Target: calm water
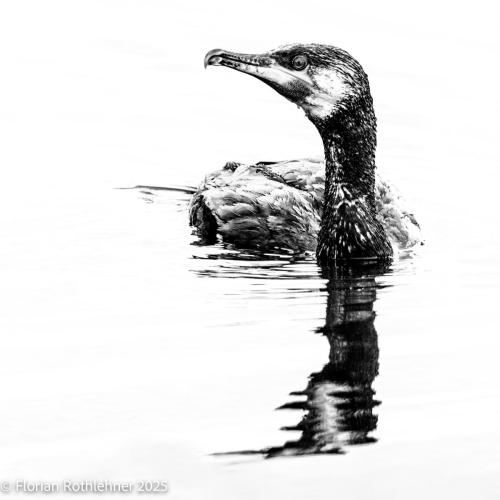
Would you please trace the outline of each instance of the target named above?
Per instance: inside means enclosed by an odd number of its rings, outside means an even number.
[[[372,267],[321,271],[312,260],[239,253],[216,246],[200,248],[187,225],[187,194],[149,190],[95,191],[90,205],[73,200],[49,239],[43,238],[44,226],[19,236],[25,245],[38,244],[38,254],[31,260],[10,254],[11,265],[26,270],[14,283],[4,320],[16,317],[16,335],[4,338],[2,372],[5,404],[1,419],[2,465],[8,476],[57,480],[65,477],[122,479],[159,477],[170,481],[172,498],[330,498],[334,493],[345,498],[364,498],[367,488],[375,498],[419,498],[424,494],[468,499],[480,485],[482,498],[496,498],[500,465],[498,449],[500,411],[497,366],[499,341],[493,320],[498,300],[498,268],[483,261],[442,259],[438,247],[427,244],[417,256],[384,269]]]
[[[499,283],[498,138],[498,30],[496,9],[431,3],[413,11],[377,3],[308,2],[312,13],[305,24],[304,3],[289,0],[238,11],[228,0],[210,2],[89,2],[79,5],[63,1],[10,3],[0,15],[3,71],[0,120],[2,180],[0,187],[1,343],[0,481],[20,478],[51,481],[66,479],[167,479],[172,499],[444,499],[497,499],[500,495]],[[178,192],[113,188],[139,184],[195,183],[228,160],[249,162],[322,155],[319,136],[297,109],[257,82],[231,71],[202,71],[203,55],[213,47],[256,52],[298,40],[325,42],[343,46],[361,59],[369,74],[379,122],[377,162],[407,198],[423,228],[426,243],[414,258],[402,260],[387,269],[321,271],[312,259],[255,255],[196,245],[187,222],[188,196]]]

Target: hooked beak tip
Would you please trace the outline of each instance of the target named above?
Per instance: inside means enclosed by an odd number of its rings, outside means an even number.
[[[212,65],[218,65],[220,62],[224,53],[225,52],[221,49],[212,49],[205,55],[204,62],[204,68],[207,68],[207,66]]]

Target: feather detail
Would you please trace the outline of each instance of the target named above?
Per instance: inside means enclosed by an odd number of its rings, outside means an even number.
[[[190,206],[190,221],[204,242],[217,242],[217,236],[225,242],[246,248],[284,249],[296,251],[315,251],[321,221],[325,184],[325,164],[322,160],[304,159],[272,163],[265,162],[249,165],[231,162],[221,169],[209,174],[193,196]],[[376,217],[386,231],[393,246],[399,250],[405,250],[422,242],[419,226],[411,212],[405,208],[404,201],[391,184],[376,175],[375,194]],[[357,241],[364,244],[370,235],[357,232],[354,226]],[[356,202],[355,198],[345,205],[345,210],[349,210],[351,204]]]

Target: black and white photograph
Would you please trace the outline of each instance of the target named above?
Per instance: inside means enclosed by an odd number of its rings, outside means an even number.
[[[128,498],[147,497],[186,500],[423,500],[494,500],[500,498],[500,337],[496,312],[500,305],[500,4],[493,2],[297,0],[234,2],[225,0],[5,0],[0,3],[0,105],[1,227],[0,498]]]

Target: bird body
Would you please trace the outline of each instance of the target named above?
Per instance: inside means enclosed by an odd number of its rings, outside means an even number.
[[[317,158],[275,162],[261,162],[251,165],[229,162],[223,168],[208,175],[195,192],[190,205],[190,222],[205,243],[212,243],[218,240],[240,247],[265,250],[311,252],[316,251],[323,210],[325,183],[325,162]],[[377,175],[375,182],[375,201],[377,218],[388,234],[395,252],[406,250],[421,242],[420,228],[414,217],[392,185]]]
[[[230,163],[207,177],[193,197],[190,212],[191,223],[205,242],[216,242],[218,236],[224,241],[240,247],[268,250],[315,251],[319,264],[328,264],[337,260],[367,259],[381,261],[389,261],[400,248],[407,249],[419,241],[418,227],[412,215],[401,207],[398,198],[388,184],[375,178],[376,120],[367,76],[360,64],[348,53],[335,47],[316,44],[294,44],[259,55],[233,53],[217,49],[210,51],[205,58],[205,65],[224,66],[254,76],[302,109],[319,132],[323,142],[325,161],[303,160],[272,163],[263,162],[252,165]]]

